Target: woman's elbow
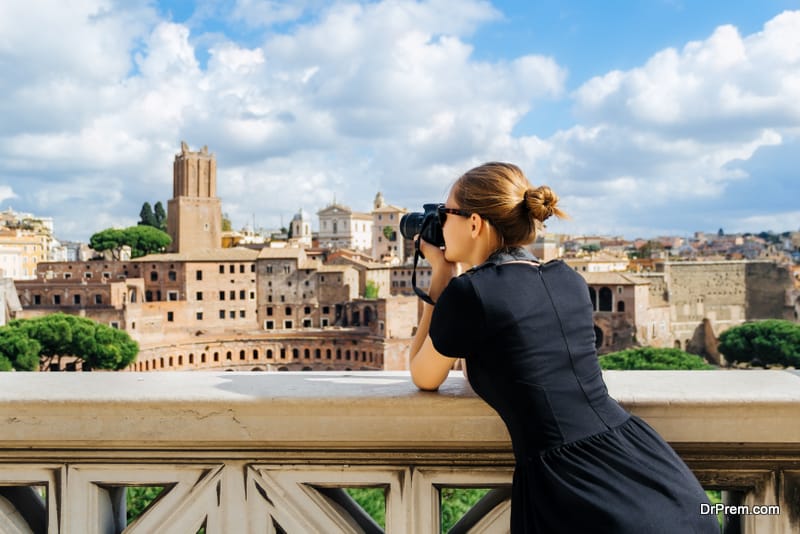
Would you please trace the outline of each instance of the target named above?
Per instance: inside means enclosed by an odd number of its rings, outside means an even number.
[[[412,380],[416,387],[424,391],[437,391],[440,385],[441,385],[441,381],[437,381],[433,380],[429,377],[420,376],[412,372]]]

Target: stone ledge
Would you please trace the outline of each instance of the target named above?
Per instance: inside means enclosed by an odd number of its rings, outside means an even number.
[[[314,448],[331,450],[351,448],[413,450],[457,448],[475,451],[509,450],[508,437],[500,418],[473,393],[459,372],[451,374],[438,393],[420,392],[413,385],[407,372],[294,372],[279,373],[211,372],[92,373],[0,373],[0,449],[41,448],[223,448],[232,449],[262,447],[273,449]],[[785,371],[612,371],[604,373],[611,394],[631,411],[647,421],[672,443],[734,445],[738,443],[800,444],[800,375]]]

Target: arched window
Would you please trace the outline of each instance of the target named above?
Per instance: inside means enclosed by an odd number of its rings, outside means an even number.
[[[621,300],[617,302],[617,312],[624,312],[625,310],[625,305],[624,301]]]
[[[604,338],[603,333],[601,329],[595,325],[594,327],[595,339],[595,346],[596,348],[600,348],[603,344],[603,340]]]
[[[613,299],[613,294],[609,287],[602,287],[599,292],[599,302],[598,311],[613,311],[612,303]]]

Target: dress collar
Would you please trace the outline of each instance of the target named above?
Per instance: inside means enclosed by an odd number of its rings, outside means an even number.
[[[497,250],[490,255],[483,263],[471,268],[468,272],[480,269],[484,267],[492,266],[514,261],[524,261],[539,262],[538,258],[526,249],[522,247],[505,247]]]

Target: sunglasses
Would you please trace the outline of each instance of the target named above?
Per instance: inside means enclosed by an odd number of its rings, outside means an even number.
[[[437,206],[437,214],[439,221],[440,225],[443,226],[447,218],[447,214],[451,214],[458,215],[464,217],[470,217],[472,214],[472,212],[456,208],[446,208],[443,203]]]

